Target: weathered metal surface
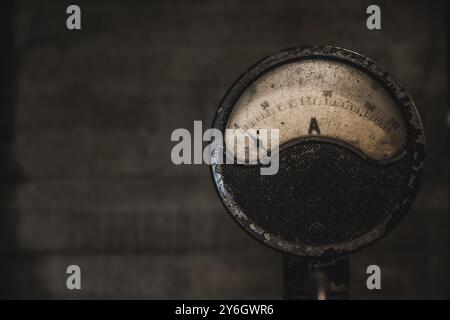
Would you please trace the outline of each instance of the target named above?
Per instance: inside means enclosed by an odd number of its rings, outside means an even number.
[[[361,121],[352,113],[348,113],[342,108],[335,108],[333,115],[323,108],[317,113],[328,117],[328,126],[325,131],[331,133],[315,139],[334,139],[338,142],[347,143],[366,155],[370,161],[382,166],[406,158],[412,159],[409,180],[403,199],[384,214],[384,219],[375,227],[360,237],[349,242],[332,243],[318,246],[306,245],[285,240],[268,232],[247,216],[223,182],[222,165],[213,160],[212,173],[217,190],[225,206],[238,224],[257,239],[273,248],[295,255],[315,257],[332,257],[352,252],[377,240],[393,228],[408,209],[417,193],[425,155],[424,136],[422,124],[413,102],[403,88],[397,84],[383,68],[368,58],[349,50],[328,46],[323,47],[307,47],[287,49],[262,60],[240,77],[229,90],[221,102],[212,126],[223,131],[234,124],[250,127],[252,118],[256,116],[255,110],[245,110],[245,105],[255,108],[261,106],[259,99],[254,105],[242,103],[251,100],[246,92],[252,92],[252,85],[261,79],[266,79],[281,66],[282,70],[292,70],[283,66],[291,64],[296,68],[308,65],[311,74],[314,70],[312,62],[317,61],[320,67],[329,66],[336,71],[336,65],[341,64],[347,66],[340,69],[348,76],[352,67],[355,71],[350,77],[350,87],[341,95],[348,99],[352,94],[351,88],[362,90],[376,99],[367,101],[362,106],[371,109],[375,104],[381,113],[376,115],[382,121]],[[274,117],[266,125],[287,123],[295,129],[295,120],[302,119],[302,111],[293,114]],[[281,143],[309,138],[298,129],[286,130]],[[302,93],[295,90],[287,91],[288,98],[278,96],[272,101],[286,101],[290,98],[301,97]],[[348,118],[353,119],[352,126],[344,130],[337,126]],[[327,90],[335,94],[343,80],[331,84]],[[292,74],[288,77],[274,78],[280,81],[292,82]],[[311,85],[317,85],[330,75],[312,81]],[[265,84],[265,90],[270,90],[272,85],[276,86],[278,82]],[[310,110],[306,110],[307,118],[314,113]],[[366,81],[368,85],[358,84],[358,81]],[[297,76],[303,79],[304,75],[298,71]],[[323,86],[318,89],[323,92],[327,86]],[[350,136],[359,137],[352,142]],[[369,94],[370,89],[378,94]],[[309,86],[311,92],[317,89]],[[363,101],[365,96],[358,96]],[[378,130],[384,126],[386,130]],[[396,129],[391,127],[394,122]]]

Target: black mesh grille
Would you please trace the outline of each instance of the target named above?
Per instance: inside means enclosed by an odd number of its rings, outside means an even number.
[[[411,165],[411,157],[406,157],[394,163],[382,166],[366,161],[355,153],[339,145],[323,142],[311,141],[292,146],[280,152],[280,166],[278,174],[270,176],[261,176],[259,166],[231,165],[223,165],[223,180],[227,190],[246,215],[266,231],[288,241],[304,245],[322,245],[351,240],[366,234],[379,224],[389,211],[403,200],[409,177]]]

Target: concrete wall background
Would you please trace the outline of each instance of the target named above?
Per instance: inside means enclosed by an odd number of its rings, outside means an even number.
[[[0,291],[4,297],[51,298],[279,298],[281,290],[281,255],[257,243],[239,229],[225,211],[216,195],[206,166],[174,166],[170,160],[170,135],[173,129],[183,127],[191,129],[195,119],[210,123],[221,98],[234,80],[251,65],[263,57],[286,47],[308,44],[327,44],[345,47],[369,56],[387,68],[407,89],[415,101],[424,121],[428,143],[426,175],[421,191],[410,213],[396,230],[381,241],[352,257],[352,294],[354,298],[440,298],[448,296],[447,126],[447,67],[446,10],[444,1],[376,1],[382,7],[382,31],[370,31],[365,28],[367,1],[217,1],[75,1],[82,9],[82,31],[70,33],[65,26],[67,1],[21,1],[12,8],[14,20],[4,20],[4,33],[13,35],[10,52],[1,57],[10,72],[3,77],[2,124],[1,240],[2,268]],[[365,287],[365,267],[379,263],[383,272],[382,292],[369,292]],[[79,264],[82,269],[82,291],[67,291],[65,270],[68,264]]]

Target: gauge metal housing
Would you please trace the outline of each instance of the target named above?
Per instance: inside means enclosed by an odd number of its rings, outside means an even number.
[[[212,126],[224,132],[228,128],[243,126],[247,129],[258,123],[255,129],[271,126],[287,125],[285,138],[280,140],[280,172],[273,176],[260,176],[257,165],[233,164],[220,164],[212,159],[211,171],[215,186],[224,205],[236,222],[253,237],[271,247],[290,254],[312,257],[337,257],[371,244],[390,231],[407,211],[417,194],[425,156],[425,142],[422,124],[414,103],[404,89],[396,83],[386,70],[367,57],[346,49],[329,46],[307,46],[283,50],[263,59],[238,78],[220,103]],[[307,123],[302,120],[313,117],[324,124],[322,132],[310,134],[303,129]],[[346,87],[342,79],[332,82],[332,74],[325,74],[325,68],[334,68],[334,76],[345,74],[356,89]],[[281,114],[283,103],[288,104],[293,99],[297,99],[296,110],[289,114]],[[315,104],[309,105],[300,98],[311,97]],[[330,102],[334,95],[340,97],[334,105]],[[378,100],[381,104],[375,113],[370,113],[376,106]],[[257,112],[268,112],[267,120]],[[360,80],[371,84],[359,84]],[[347,121],[345,129],[341,124]],[[350,105],[358,106],[350,110]]]

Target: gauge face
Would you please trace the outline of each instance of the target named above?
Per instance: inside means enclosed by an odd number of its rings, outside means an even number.
[[[252,129],[279,129],[279,146],[294,140],[311,136],[318,136],[335,139],[351,145],[369,157],[378,160],[390,158],[403,148],[407,133],[405,122],[397,103],[382,85],[363,71],[348,64],[326,59],[306,59],[281,65],[258,78],[242,94],[235,105],[227,124],[227,128],[247,130]],[[246,153],[244,149],[231,150],[238,159],[255,160],[251,157],[257,157],[257,153]]]
[[[418,190],[425,154],[423,127],[413,102],[403,88],[398,85],[384,69],[368,58],[346,49],[327,46],[286,49],[264,59],[244,73],[230,88],[219,106],[213,126],[225,134],[226,152],[231,152],[240,162],[233,164],[211,161],[212,177],[221,200],[235,221],[252,236],[271,247],[294,255],[314,257],[333,257],[349,253],[374,242],[392,229],[409,208]],[[278,139],[267,141],[271,149],[278,145],[279,152],[273,153],[278,160],[279,169],[274,175],[261,175],[260,169],[265,165],[258,150],[247,146],[235,148],[235,131],[250,133],[249,146],[260,145],[258,133],[278,128]]]

